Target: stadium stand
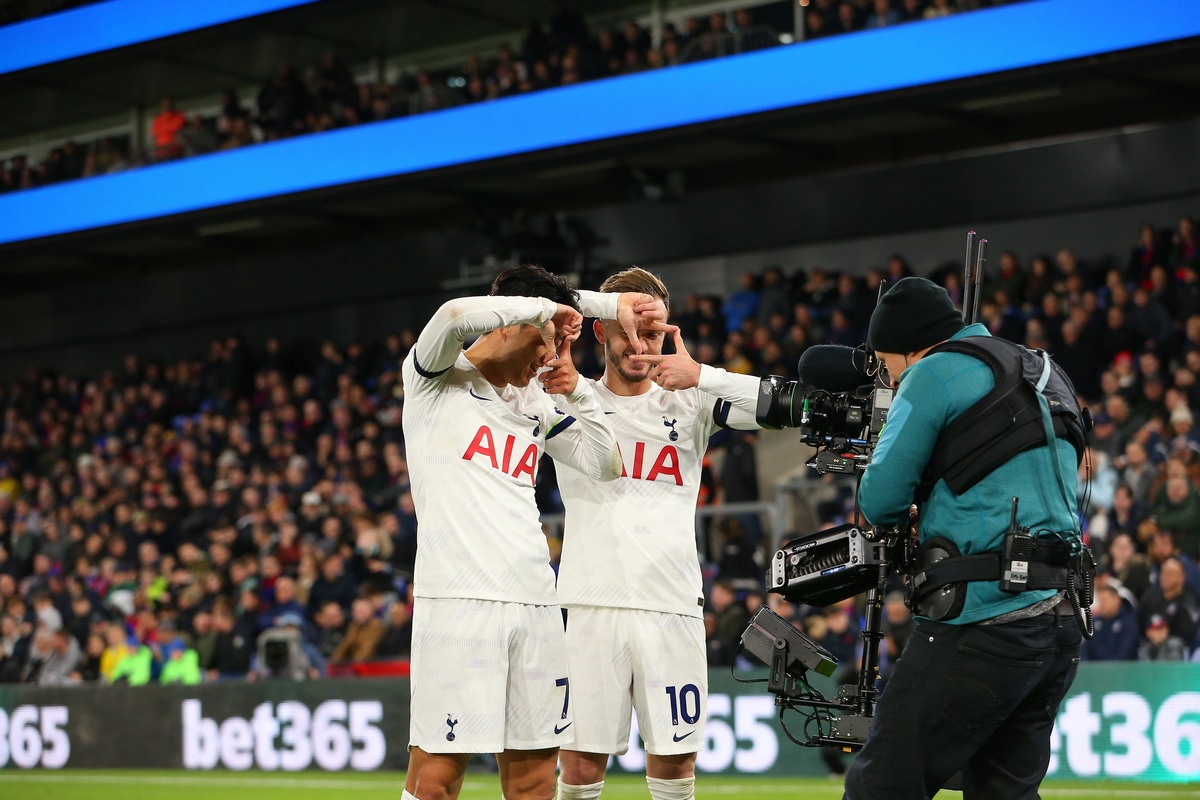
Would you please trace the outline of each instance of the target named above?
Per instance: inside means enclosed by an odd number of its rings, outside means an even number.
[[[414,337],[408,328],[377,342],[243,342],[236,336],[210,341],[203,355],[163,364],[150,353],[130,354],[121,366],[83,376],[40,371],[0,387],[5,429],[0,437],[0,680],[54,685],[84,681],[139,683],[291,676],[403,674],[410,641],[411,567],[420,535],[409,495],[401,423],[404,406],[398,368]],[[1200,262],[1192,217],[1184,215],[1170,228],[1144,223],[1127,259],[1114,253],[1115,269],[1097,270],[1063,249],[1051,256],[1005,253],[986,285],[981,315],[994,333],[1053,351],[1097,415],[1089,473],[1079,485],[1091,501],[1086,531],[1104,574],[1099,627],[1103,633],[1124,619],[1125,639],[1106,632],[1084,648],[1087,658],[1181,659],[1196,651],[1200,545],[1200,386]],[[689,295],[676,304],[675,318],[697,358],[739,372],[788,374],[806,345],[829,341],[860,342],[878,284],[913,271],[899,254],[865,276],[773,267],[745,275],[742,290],[727,297]],[[712,663],[729,663],[738,622],[764,602],[759,579],[764,550],[772,541],[723,520],[704,553]],[[849,603],[829,610],[789,608],[773,596],[770,605],[833,649],[853,650],[859,610]],[[735,501],[732,486],[755,485],[740,456],[715,469],[702,502]],[[819,506],[823,524],[841,523],[853,512],[843,492]],[[901,648],[907,621],[902,607],[889,612],[889,648]],[[582,373],[599,374],[602,364],[594,346],[575,348]],[[547,519],[561,511],[553,485],[544,480],[537,493]],[[923,269],[956,294],[958,274]],[[713,456],[746,441],[717,438]]]
[[[77,137],[53,143],[41,159],[15,151],[0,163],[0,193],[38,187],[221,150],[412,115],[578,83],[729,56],[793,42],[793,34],[757,20],[756,13],[778,18],[781,5],[790,14],[788,2],[755,7],[734,7],[702,17],[685,17],[681,26],[667,21],[655,42],[649,28],[632,20],[616,29],[595,29],[566,5],[551,3],[549,20],[531,20],[519,36],[519,48],[504,44],[489,56],[471,55],[460,65],[447,68],[416,68],[391,83],[364,77],[362,67],[352,70],[335,50],[327,52],[318,63],[300,68],[286,61],[253,92],[226,89],[216,107],[185,113],[175,108],[175,97],[164,97],[158,114],[149,121],[149,141],[139,147],[137,131]],[[806,34],[798,42],[932,18],[951,13],[1005,4],[1013,0],[967,0],[959,3],[910,0],[881,15],[870,3],[822,0],[806,11]],[[0,5],[0,24],[81,4],[65,2],[32,3],[10,0]]]

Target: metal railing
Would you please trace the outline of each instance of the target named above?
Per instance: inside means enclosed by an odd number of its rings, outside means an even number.
[[[766,26],[752,26],[736,32],[706,33],[695,37],[687,42],[681,50],[679,56],[679,63],[689,63],[774,47],[782,43],[777,32]]]

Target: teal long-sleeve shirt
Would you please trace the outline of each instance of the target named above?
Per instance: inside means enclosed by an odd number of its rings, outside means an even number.
[[[924,468],[943,429],[995,386],[991,370],[983,361],[963,354],[943,352],[926,356],[903,371],[884,428],[860,486],[858,500],[864,516],[874,525],[891,525],[906,519]],[[1047,446],[1025,451],[999,467],[961,495],[957,496],[939,479],[920,513],[920,541],[941,536],[953,542],[964,555],[1002,551],[1002,540],[1010,522],[1012,497],[1019,497],[1018,525],[1029,526],[1032,532],[1069,532],[1077,530],[1075,451],[1069,442],[1060,439],[1054,442],[1060,469],[1056,471]],[[959,616],[947,623],[964,624],[979,622],[1032,605],[1054,595],[1053,589],[1012,593],[1000,590],[998,582],[969,582],[965,604]],[[974,323],[951,338],[989,335],[985,326]]]

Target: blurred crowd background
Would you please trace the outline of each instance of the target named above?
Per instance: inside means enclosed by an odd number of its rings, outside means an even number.
[[[792,32],[791,3],[775,3],[687,18],[682,25],[666,22],[659,42],[653,42],[650,29],[632,20],[616,28],[592,30],[580,14],[558,0],[549,0],[546,18],[527,21],[517,47],[502,45],[494,52],[471,56],[459,67],[406,70],[391,82],[355,73],[338,52],[330,50],[315,64],[280,63],[255,92],[226,89],[218,106],[181,110],[172,96],[164,97],[149,124],[149,141],[141,148],[128,133],[67,140],[38,160],[19,153],[0,165],[0,193],[26,189],[274,140],[407,116],[588,81],[707,60],[797,42]],[[802,41],[923,20],[1003,4],[1007,0],[814,0],[806,10]],[[0,0],[0,25],[87,4],[78,0]]]
[[[411,500],[401,423],[405,401],[399,368],[424,320],[409,319],[382,341],[244,341],[235,333],[199,348],[193,358],[165,362],[144,351],[85,375],[42,370],[0,386],[0,680],[43,684],[183,682],[402,673],[411,640],[412,566],[420,535]],[[1087,540],[1101,565],[1095,637],[1083,649],[1086,659],[1182,660],[1197,657],[1200,610],[1200,429],[1200,258],[1192,219],[1183,208],[1179,220],[1130,221],[1131,248],[1094,267],[1048,241],[1044,253],[1002,253],[987,273],[980,316],[994,334],[1049,351],[1068,373],[1095,418],[1090,457],[1079,475]],[[696,360],[741,373],[795,375],[796,358],[813,343],[861,344],[880,283],[913,274],[930,275],[961,300],[961,274],[909,264],[894,253],[864,276],[814,266],[768,265],[743,277],[741,290],[725,296],[677,296],[671,312]],[[808,531],[768,532],[755,515],[714,516],[702,553],[711,664],[731,665],[748,618],[763,602],[803,627],[853,671],[863,610],[855,598],[828,608],[796,607],[762,591],[764,555],[782,538]],[[713,440],[699,503],[717,505],[761,499],[753,433],[723,433]],[[854,518],[848,486],[810,474],[822,526]],[[536,487],[552,562],[561,546],[560,503],[548,459]],[[907,641],[913,623],[897,591],[886,603],[884,673]],[[586,338],[572,350],[581,373],[597,378],[603,369],[602,348]]]

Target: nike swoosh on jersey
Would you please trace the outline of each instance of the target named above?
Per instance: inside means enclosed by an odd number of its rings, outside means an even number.
[[[678,742],[682,741],[694,733],[694,731],[690,731],[682,735],[680,735],[677,733],[673,735],[673,741]]]
[[[487,398],[479,395],[474,392],[473,388],[469,387],[469,394],[473,397],[480,400],[489,401],[491,400],[491,398]]]
[[[565,725],[566,726],[558,727],[557,724],[554,728],[555,735],[560,734],[570,727],[574,723],[570,722]]]

